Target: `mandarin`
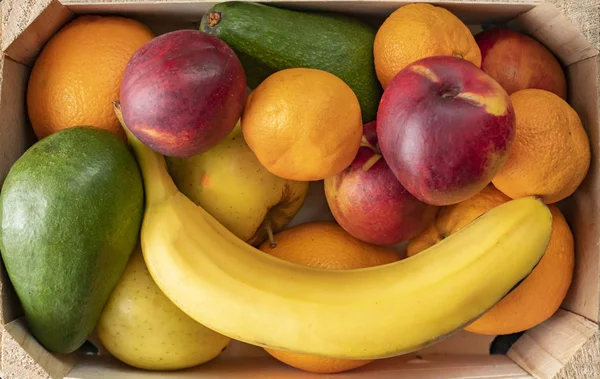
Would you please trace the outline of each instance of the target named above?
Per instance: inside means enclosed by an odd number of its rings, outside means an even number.
[[[399,256],[392,248],[368,244],[351,236],[335,222],[325,221],[311,222],[292,227],[274,235],[275,247],[271,247],[270,241],[266,241],[260,246],[260,250],[284,260],[307,266],[326,269],[351,269],[371,267],[391,263],[399,260]],[[317,373],[334,373],[346,371],[366,365],[373,360],[353,360],[323,357],[271,349],[264,349],[271,355],[278,360],[291,366],[302,370]]]
[[[591,157],[589,141],[581,121],[575,110],[563,99],[551,92],[538,89],[527,89],[513,93],[510,97],[513,104],[516,117],[516,130],[514,142],[506,163],[499,171],[492,181],[495,187],[513,199],[533,195],[539,196],[547,204],[555,203],[573,194],[585,177],[588,171]]]
[[[350,165],[358,151],[362,136],[362,120],[360,106],[356,96],[349,86],[336,76],[322,70],[302,68],[295,68],[275,72],[264,81],[249,95],[241,121],[242,129],[245,140],[260,162],[272,173],[283,178],[300,181],[320,180],[338,173]]]
[[[381,84],[385,88],[399,71],[411,63],[423,58],[434,56],[453,56],[462,58],[471,62],[479,68],[481,64],[481,54],[473,36],[465,24],[449,11],[441,7],[423,3],[407,4],[393,12],[384,22],[378,30],[374,43],[374,58],[376,73]]]

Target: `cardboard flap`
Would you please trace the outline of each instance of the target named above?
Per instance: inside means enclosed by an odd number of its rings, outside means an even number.
[[[529,330],[512,346],[507,355],[516,363],[537,378],[553,378],[589,339],[593,338],[598,328],[596,324],[582,317],[570,312],[559,310],[556,314],[545,322]]]
[[[585,38],[577,27],[570,21],[566,19],[556,7],[548,3],[543,3],[517,17],[516,22],[527,32],[551,50],[558,58],[564,66],[598,55],[598,51]]]
[[[16,343],[28,356],[31,360],[32,368],[39,373],[39,368],[34,366],[35,362],[52,378],[60,379],[64,377],[70,372],[76,361],[76,355],[55,354],[49,353],[29,332],[24,318],[20,318],[4,326],[4,339],[10,339]],[[11,368],[5,369],[4,374],[8,377],[19,378],[30,377],[27,370],[19,370],[18,362],[13,362],[10,364],[13,359],[20,359],[20,351],[14,350],[3,351],[2,358],[5,367],[10,366]]]
[[[3,21],[2,46],[2,52],[17,62],[30,66],[34,63],[35,59],[44,45],[54,33],[73,17],[73,13],[57,0],[53,0],[45,6],[41,5],[42,9],[30,9],[18,6],[14,8],[9,8],[4,10],[7,21]],[[47,3],[40,1],[40,4]]]

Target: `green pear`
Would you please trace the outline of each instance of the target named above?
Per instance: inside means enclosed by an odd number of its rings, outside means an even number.
[[[231,339],[201,325],[187,315],[167,298],[153,280],[147,268],[141,251],[138,247],[130,259],[125,271],[104,308],[96,328],[98,337],[103,346],[120,361],[137,368],[149,370],[174,370],[192,367],[207,362],[218,356],[230,343]]]
[[[283,229],[302,207],[308,191],[308,182],[295,181],[282,178],[271,173],[261,164],[245,142],[238,123],[230,135],[219,144],[205,153],[189,158],[167,158],[169,171],[180,191],[197,204],[202,207],[239,238],[253,245],[258,245],[266,239],[271,231],[275,233]]]

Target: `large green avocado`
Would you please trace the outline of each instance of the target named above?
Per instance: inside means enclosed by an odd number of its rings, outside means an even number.
[[[143,185],[140,170],[126,143],[111,132],[94,127],[77,127],[63,130],[39,141],[25,152],[12,167],[3,185],[0,197],[0,219],[1,223],[0,248],[8,274],[24,310],[30,331],[50,352],[69,353],[80,347],[93,331],[104,305],[123,272],[138,240],[143,214]]]
[[[201,18],[200,31],[213,35],[223,40],[236,52],[245,70],[248,84],[253,89],[271,74],[280,70],[298,67],[320,69],[336,75],[352,88],[360,103],[364,123],[375,120],[380,99],[383,91],[377,78],[374,66],[373,45],[377,29],[355,18],[337,14],[293,11],[262,4],[231,1],[216,4]]]

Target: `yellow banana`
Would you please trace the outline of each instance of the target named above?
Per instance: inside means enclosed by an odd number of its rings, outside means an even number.
[[[170,300],[196,321],[226,336],[258,346],[338,358],[369,359],[389,357],[417,350],[463,327],[500,301],[517,283],[528,275],[544,254],[551,232],[551,213],[541,201],[531,197],[510,201],[488,212],[458,232],[416,256],[388,265],[356,270],[327,270],[311,268],[287,262],[257,250],[239,239],[178,191],[167,171],[164,158],[139,142],[125,128],[141,168],[146,192],[146,210],[141,233],[142,252],[152,277]]]

